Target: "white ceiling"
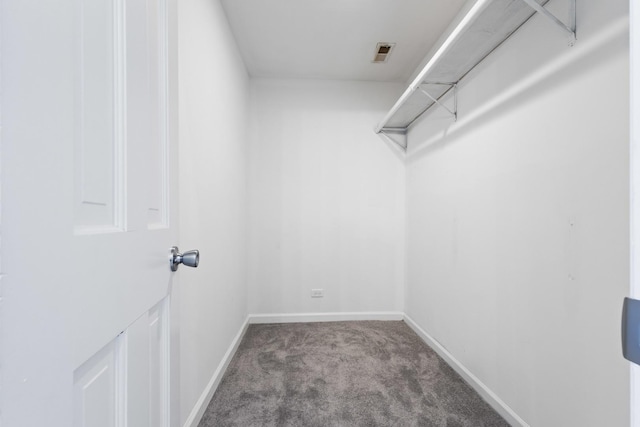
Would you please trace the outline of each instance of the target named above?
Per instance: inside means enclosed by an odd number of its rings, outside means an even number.
[[[307,78],[403,82],[407,80],[467,0],[221,0],[249,73],[252,77]],[[386,64],[375,64],[371,62],[378,42],[397,43]]]

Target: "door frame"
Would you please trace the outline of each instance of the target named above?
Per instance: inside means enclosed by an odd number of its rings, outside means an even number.
[[[640,6],[637,0],[630,0],[629,4],[630,46],[630,224],[631,228],[630,251],[631,258],[630,263],[630,297],[640,300],[640,218],[640,169],[640,23]],[[640,427],[640,366],[630,363],[630,426],[635,427]]]

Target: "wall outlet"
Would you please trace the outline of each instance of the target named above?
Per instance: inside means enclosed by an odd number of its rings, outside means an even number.
[[[320,298],[324,297],[324,289],[312,289],[311,292],[311,297],[314,298]]]

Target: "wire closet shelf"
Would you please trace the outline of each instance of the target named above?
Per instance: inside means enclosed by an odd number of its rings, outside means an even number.
[[[457,121],[457,85],[468,73],[536,13],[540,13],[569,36],[569,46],[574,45],[576,38],[576,0],[569,0],[568,23],[564,22],[545,7],[549,0],[477,0],[467,5],[455,20],[443,37],[426,64],[386,115],[375,128],[375,132],[382,134],[406,150],[406,134],[411,125],[421,116],[435,106],[440,106],[450,113],[453,119]],[[445,105],[441,100],[453,90],[453,101],[450,106]],[[402,142],[397,141],[396,136],[402,136]]]

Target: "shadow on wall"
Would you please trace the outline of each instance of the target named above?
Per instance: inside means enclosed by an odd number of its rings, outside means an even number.
[[[539,97],[558,88],[584,70],[598,67],[617,55],[621,40],[628,39],[629,23],[626,17],[616,21],[586,42],[578,42],[575,46],[552,61],[526,74],[518,81],[505,85],[505,89],[470,111],[460,111],[460,98],[464,98],[464,88],[482,68],[482,63],[467,76],[459,86],[458,121],[454,122],[449,115],[444,116],[435,109],[418,120],[431,120],[433,126],[422,141],[412,140],[410,135],[406,161],[408,165],[453,142],[446,137],[455,135],[462,136],[474,130],[474,125],[482,121],[492,121],[498,119],[511,109],[518,106],[523,98]],[[439,122],[443,123],[439,126],[435,126]]]
[[[405,163],[406,157],[406,153],[404,149],[396,142],[392,138],[392,137],[388,136],[383,133],[379,133],[377,134],[380,139],[389,149],[393,154],[401,163]],[[397,137],[395,136],[393,138]],[[400,137],[397,138],[400,139]]]

